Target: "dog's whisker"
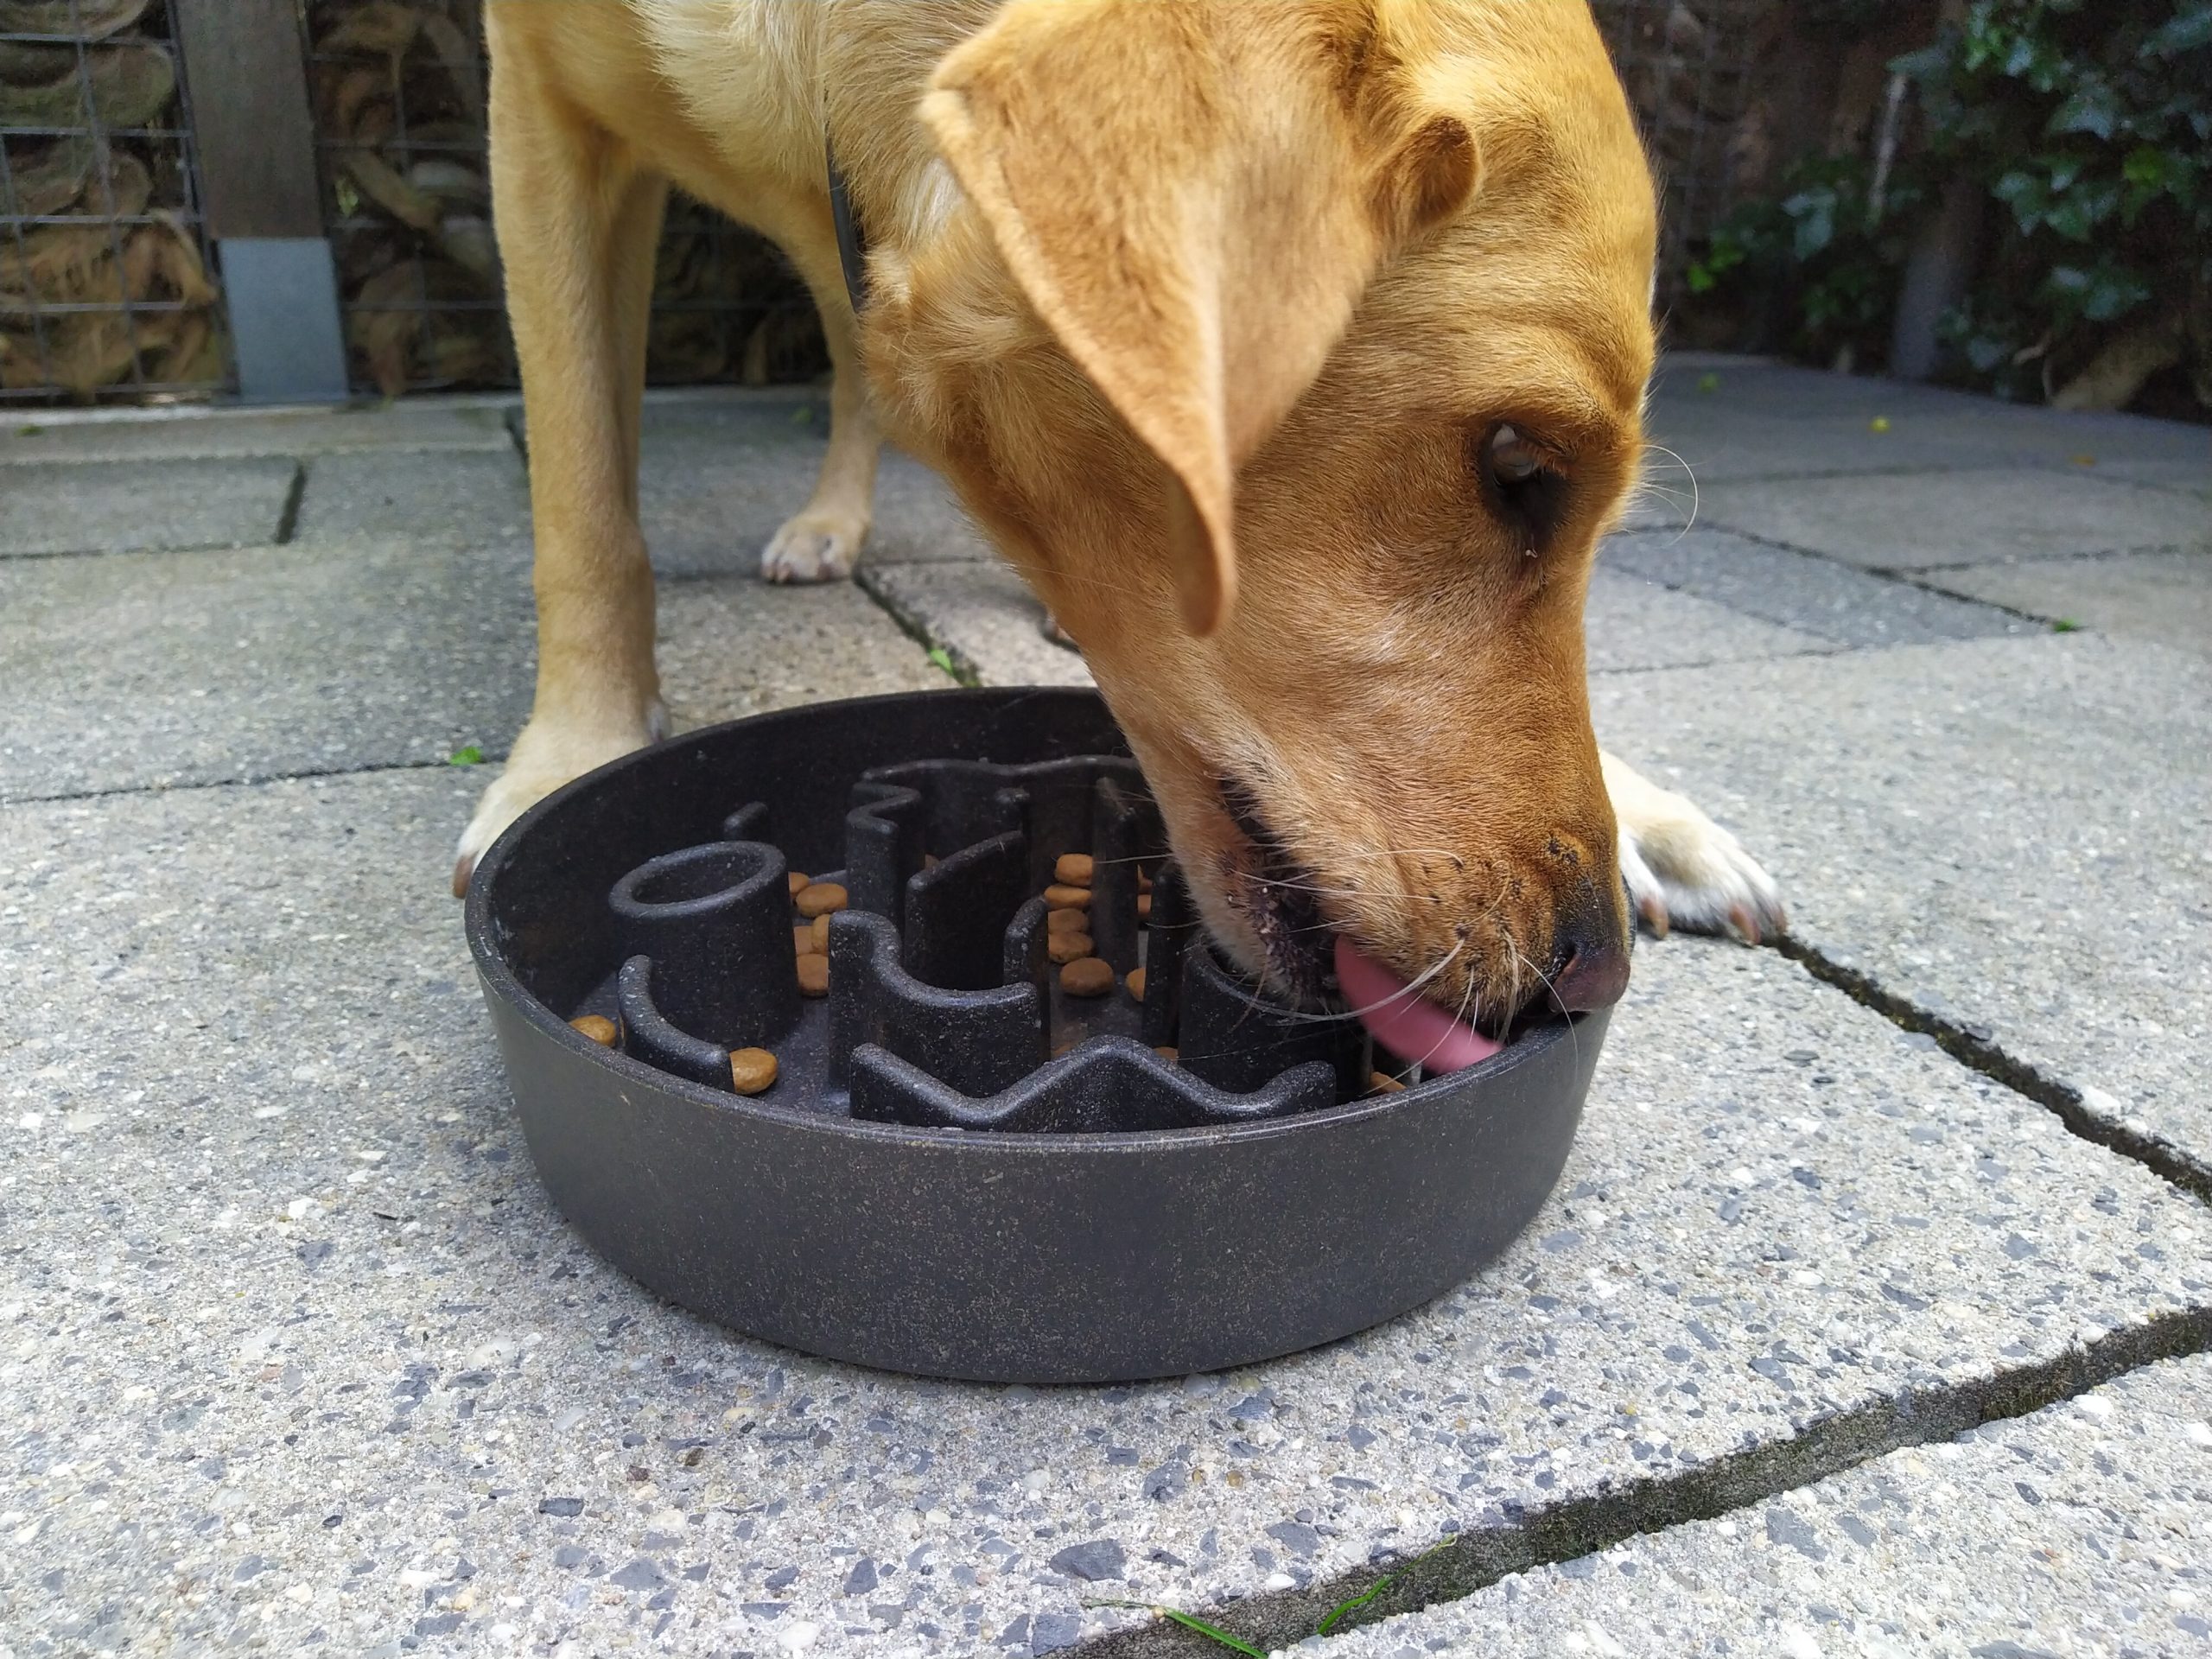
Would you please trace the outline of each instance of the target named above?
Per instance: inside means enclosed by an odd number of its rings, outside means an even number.
[[[1649,449],[1670,457],[1687,476],[1691,487],[1691,506],[1688,520],[1681,528],[1681,534],[1686,534],[1695,524],[1701,504],[1700,492],[1694,470],[1686,460],[1676,452],[1664,446],[1654,443],[1647,446]]]
[[[1475,998],[1475,980],[1471,975],[1459,1004],[1454,1013],[1453,1022],[1454,1026],[1468,1024],[1471,1007],[1473,1015],[1479,1015],[1479,1006]],[[1435,1044],[1416,1063],[1424,1066],[1451,1033],[1451,1027],[1447,1027],[1439,1036]]]

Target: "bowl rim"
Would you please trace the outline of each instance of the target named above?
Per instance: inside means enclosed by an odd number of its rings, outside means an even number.
[[[1261,1122],[1148,1130],[1003,1132],[872,1122],[789,1106],[720,1090],[664,1071],[582,1036],[529,989],[497,946],[493,894],[502,874],[537,829],[624,772],[674,747],[711,743],[740,728],[832,709],[852,709],[925,697],[1000,702],[1040,692],[1104,701],[1096,692],[1072,687],[965,687],[830,700],[748,715],[689,731],[607,761],[542,798],[506,828],[478,861],[464,904],[465,934],[483,988],[577,1060],[601,1066],[618,1083],[649,1088],[694,1109],[728,1111],[770,1127],[806,1130],[923,1151],[972,1151],[996,1156],[1135,1154],[1269,1141],[1299,1131],[1344,1126],[1465,1094],[1461,1109],[1481,1109],[1484,1096],[1523,1066],[1540,1061],[1561,1042],[1576,1043],[1588,1014],[1558,1017],[1522,1032],[1496,1055],[1463,1070],[1426,1078],[1402,1090]]]

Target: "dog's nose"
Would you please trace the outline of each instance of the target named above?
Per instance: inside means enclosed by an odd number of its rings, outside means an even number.
[[[1624,996],[1630,977],[1629,940],[1618,913],[1609,912],[1563,925],[1558,937],[1557,969],[1550,979],[1550,1001],[1555,1011],[1565,1014],[1591,1012],[1612,1006]]]

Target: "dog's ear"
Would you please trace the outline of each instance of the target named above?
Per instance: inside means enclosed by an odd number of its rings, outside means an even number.
[[[1196,635],[1217,631],[1234,602],[1234,476],[1316,378],[1376,267],[1401,239],[1453,213],[1475,190],[1480,168],[1466,124],[1446,112],[1412,113],[1374,91],[1372,23],[1355,4],[1351,25],[1332,29],[1314,9],[1246,0],[1011,0],[988,28],[948,56],[935,74],[922,115],[1032,307],[1173,479],[1168,510],[1182,617]]]

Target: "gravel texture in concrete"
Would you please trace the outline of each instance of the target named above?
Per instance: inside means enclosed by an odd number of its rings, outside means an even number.
[[[1955,1654],[1996,1659],[2212,1652],[2212,1360],[2201,1356],[2164,1362],[2021,1419],[1989,1422],[1952,1442],[1903,1451],[1729,1516],[1637,1538],[1605,1552],[1509,1578],[1461,1602],[1379,1624],[1322,1649],[1336,1659],[1428,1659],[1433,1652],[1603,1659],[1726,1653],[1802,1659],[1912,1659]]]
[[[13,798],[439,761],[463,744],[502,748],[527,710],[534,644],[525,554],[385,542],[0,562],[0,653],[10,671],[9,717],[0,733],[0,797]]]
[[[2212,436],[2202,424],[2123,415],[2067,412],[2001,402],[1956,391],[1747,360],[1669,360],[1654,378],[1649,405],[1651,429],[1657,438],[1722,476],[1784,475],[1803,477],[1834,472],[1912,470],[1939,467],[2040,466],[2212,486]]]
[[[2202,1084],[2212,1060],[2212,858],[2202,830],[2212,819],[2212,670],[2203,659],[2139,642],[2077,633],[1688,671],[1593,687],[1599,734],[1610,747],[1693,797],[1742,836],[1783,885],[1796,935],[1834,961],[2074,1090],[2094,1118],[2154,1139],[2212,1170],[2212,1108]]]
[[[1607,539],[1600,552],[1600,568],[1645,579],[1748,618],[1756,618],[1808,637],[1808,648],[1841,646],[1866,648],[2044,631],[2037,625],[1989,605],[1972,602],[1821,557],[1764,544],[1724,531],[1693,530],[1688,531],[1625,533]]]
[[[667,575],[756,573],[762,550],[786,519],[807,505],[827,440],[827,408],[808,401],[739,404],[711,417],[685,405],[661,411],[646,423],[641,456],[641,516],[656,569]],[[888,446],[880,457],[874,521],[861,559],[877,563],[988,558],[988,550],[937,474]]]
[[[430,398],[371,406],[102,412],[99,416],[43,417],[0,431],[0,465],[48,462],[59,456],[72,461],[135,461],[260,456],[298,456],[367,451],[511,451],[507,409],[496,400]]]
[[[1587,664],[1592,673],[1659,667],[1671,667],[1797,654],[1831,648],[1827,639],[1770,622],[1602,563],[1592,577],[1585,611]]]
[[[405,538],[424,545],[460,543],[472,546],[530,545],[531,512],[527,479],[519,456],[511,445],[502,449],[459,454],[367,450],[310,459],[294,538],[303,543],[352,540],[365,536],[393,540]]]
[[[502,755],[530,709],[536,654],[526,548],[510,543],[487,549],[378,539],[245,550],[0,563],[0,654],[19,677],[0,739],[0,799],[439,762],[466,745]],[[664,584],[658,600],[663,690],[679,722],[698,725],[789,703],[951,683],[895,624],[849,584],[778,589],[748,578]]]
[[[680,729],[796,704],[882,693],[947,689],[955,680],[930,662],[924,646],[905,635],[893,620],[849,582],[798,588],[770,586],[747,576],[664,583],[658,594],[658,658],[664,696]]]
[[[986,684],[1090,685],[1094,682],[1080,655],[1043,637],[1044,607],[1016,572],[995,561],[873,565],[862,572],[862,585],[903,623],[932,645],[944,649],[962,671],[972,673]]]
[[[1703,490],[1702,522],[1872,569],[1921,569],[1998,561],[2153,549],[2204,550],[2212,547],[2212,522],[2200,503],[2184,495],[2093,475],[2029,467],[1715,484]]]
[[[1901,1435],[1945,1397],[2212,1298],[2212,1243],[2197,1205],[1770,954],[1679,941],[1643,955],[1558,1196],[1495,1269],[1424,1312],[1323,1351],[1247,1371],[1125,1388],[1039,1391],[938,1385],[820,1363],[702,1325],[603,1269],[545,1207],[512,1122],[442,877],[445,854],[476,780],[442,770],[14,807],[0,812],[0,959],[16,1014],[1,1032],[1,1376],[10,1548],[0,1567],[17,1646],[209,1649],[250,1639],[392,1656],[407,1639],[595,1652],[659,1633],[678,1651],[1047,1652],[1135,1614],[1084,1604],[1122,1597],[1198,1606],[1321,1584],[1462,1528],[1512,1529],[1522,1514],[1768,1448],[1771,1479],[1815,1426],[1868,1413]]]
[[[298,463],[283,457],[218,461],[154,461],[26,463],[7,468],[0,480],[0,556],[148,550],[226,548],[271,543],[283,536],[299,475]]]
[[[2022,561],[1931,572],[1928,580],[1956,593],[1993,602],[2020,612],[2203,655],[2212,652],[2212,551],[2118,555],[2095,558]]]

